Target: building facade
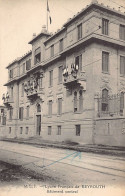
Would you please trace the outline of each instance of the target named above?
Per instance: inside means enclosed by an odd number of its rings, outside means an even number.
[[[97,144],[118,145],[125,146],[125,87],[125,14],[100,4],[95,1],[88,6],[64,24],[61,30],[58,30],[54,35],[50,35],[44,27],[40,34],[36,36],[28,43],[32,45],[32,50],[20,58],[8,65],[9,81],[5,84],[7,87],[7,94],[3,96],[4,103],[7,107],[7,118],[6,133],[7,137],[31,137],[36,136],[41,137],[46,140],[63,141],[73,141],[81,143]]]

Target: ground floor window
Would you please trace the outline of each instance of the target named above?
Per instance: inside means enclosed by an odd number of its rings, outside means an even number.
[[[9,127],[9,134],[11,134],[11,127]]]
[[[23,127],[20,127],[20,134],[24,133],[23,132]]]
[[[76,136],[80,136],[81,129],[81,125],[75,125],[76,131]]]
[[[52,127],[50,126],[48,126],[48,135],[51,135],[52,129]]]
[[[26,127],[26,132],[24,133],[28,134],[29,130],[29,127]]]
[[[61,126],[57,126],[57,135],[61,135]]]

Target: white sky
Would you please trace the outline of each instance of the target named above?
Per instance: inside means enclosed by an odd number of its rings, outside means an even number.
[[[32,37],[33,33],[37,34],[41,32],[42,25],[46,24],[46,0],[0,0],[0,104],[2,104],[2,100],[1,98],[3,93],[6,93],[6,87],[2,86],[7,82],[8,78],[8,73],[5,67],[16,58],[21,56],[31,49],[31,45],[28,44]],[[61,28],[64,23],[75,14],[86,6],[90,4],[91,0],[49,0],[49,7],[52,19],[52,23],[49,27],[49,31],[54,33],[57,29]],[[104,5],[108,5],[112,8],[116,8],[118,11],[119,4],[125,7],[125,0],[98,0],[99,3],[104,3]],[[125,12],[125,8],[119,8],[124,12]]]

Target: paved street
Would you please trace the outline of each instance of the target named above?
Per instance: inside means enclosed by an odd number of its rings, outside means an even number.
[[[0,141],[0,162],[1,160],[0,169],[2,173],[0,179],[0,187],[7,186],[33,186],[40,185],[38,186],[49,185],[58,185],[62,186],[66,185],[70,186],[77,185],[88,185],[97,186],[99,185],[107,187],[112,186],[118,186],[122,187],[125,182],[125,163],[124,165],[125,158],[112,156],[100,155],[89,153],[79,152],[68,150],[52,148],[47,147],[47,148],[36,147],[30,145],[22,144],[7,142]],[[6,170],[8,173],[6,178]],[[9,167],[9,170],[4,169]],[[5,165],[8,163],[10,165]]]

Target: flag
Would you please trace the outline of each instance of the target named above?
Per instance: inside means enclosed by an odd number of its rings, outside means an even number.
[[[50,15],[50,11],[49,7],[48,0],[47,1],[47,11],[49,14],[49,19],[50,25],[52,22],[52,20]]]

